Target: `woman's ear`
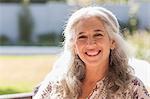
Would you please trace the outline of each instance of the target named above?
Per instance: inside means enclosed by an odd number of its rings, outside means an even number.
[[[111,50],[115,49],[116,45],[116,44],[115,40],[111,40],[111,48],[110,46]]]

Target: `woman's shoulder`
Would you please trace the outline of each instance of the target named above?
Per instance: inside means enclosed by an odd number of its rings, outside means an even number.
[[[136,88],[144,87],[145,89],[145,86],[141,79],[135,76],[131,76],[131,79],[129,83],[129,86],[133,86],[131,87]]]
[[[134,96],[136,99],[140,99],[138,98],[143,99],[150,99],[150,96],[144,84],[138,77],[134,76],[132,76],[130,82],[129,81],[129,86],[130,92],[133,94],[133,98]]]
[[[51,93],[52,89],[52,84],[53,83],[49,82],[45,85],[47,86],[45,86],[41,83],[35,87],[33,93],[34,93],[34,97],[41,97],[42,99],[46,97]]]
[[[41,84],[40,84],[36,87],[35,88],[34,93],[34,97],[38,97],[39,98],[40,96],[41,98],[39,99],[43,98],[41,99],[45,99],[49,98],[47,99],[57,97],[58,98],[59,97],[63,97],[61,96],[62,94],[60,93],[63,93],[63,89],[65,86],[66,85],[62,82],[65,81],[61,79],[60,81],[56,80],[50,80],[46,82],[41,82]],[[38,99],[36,98],[34,98],[36,99]]]

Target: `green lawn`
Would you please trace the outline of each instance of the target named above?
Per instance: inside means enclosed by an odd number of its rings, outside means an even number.
[[[25,56],[0,56],[0,90],[0,94],[9,94],[14,93],[27,92],[31,92],[38,83],[42,81],[48,72],[50,72],[51,69],[54,62],[56,61],[57,57],[56,55],[30,55],[32,56],[27,55]]]

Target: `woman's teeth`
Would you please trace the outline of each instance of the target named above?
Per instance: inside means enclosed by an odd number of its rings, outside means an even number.
[[[89,56],[95,56],[99,54],[100,53],[100,49],[99,51],[88,51],[85,53]]]

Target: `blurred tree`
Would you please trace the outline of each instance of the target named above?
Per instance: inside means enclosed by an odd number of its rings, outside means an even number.
[[[49,0],[30,0],[31,3],[45,3]]]
[[[10,41],[8,37],[4,35],[0,35],[0,45],[5,45],[10,43]]]
[[[30,3],[45,3],[51,1],[55,1],[59,2],[60,1],[65,2],[67,0],[30,0]],[[0,0],[1,3],[21,3],[22,0]]]
[[[23,1],[21,0],[0,0],[0,2],[5,3],[21,3]],[[31,3],[45,3],[49,0],[30,0]]]
[[[81,4],[85,3],[83,4],[88,3],[88,4],[91,3],[89,4],[94,3],[129,3],[127,2],[131,0],[30,0],[31,3],[45,3],[49,1],[56,1],[60,2],[58,1],[62,2],[60,1],[65,2],[76,4],[80,4],[81,2]],[[21,0],[0,0],[1,3],[21,3]],[[138,0],[141,2],[150,2],[150,0]]]
[[[0,0],[1,3],[17,3],[21,2],[21,0]]]
[[[139,23],[138,14],[137,16],[140,6],[140,1],[136,0],[129,0],[128,5],[129,3],[129,14],[128,27],[131,34],[132,34],[138,29]],[[133,5],[134,5],[134,6],[133,7]]]
[[[19,24],[19,43],[24,44],[26,44],[27,42],[27,44],[31,42],[32,40],[31,39],[33,27],[33,21],[32,16],[30,12],[29,5],[29,0],[23,0],[21,7],[21,10],[19,14],[19,19],[18,17],[19,21],[18,20]]]
[[[38,37],[38,45],[45,46],[61,46],[63,41],[64,41],[64,36],[60,33],[52,32],[51,32],[44,34],[40,34]]]
[[[68,0],[49,0],[47,1],[51,1],[62,2],[66,2]]]

